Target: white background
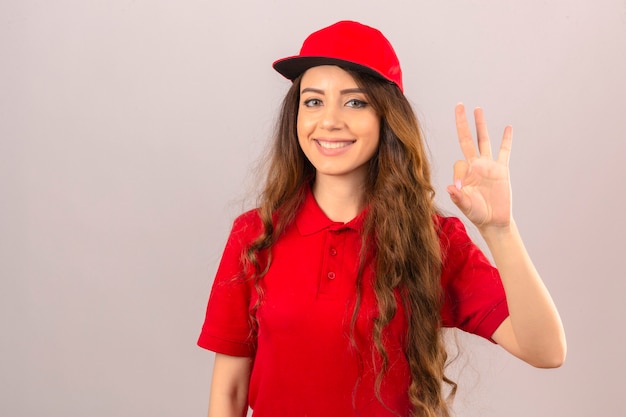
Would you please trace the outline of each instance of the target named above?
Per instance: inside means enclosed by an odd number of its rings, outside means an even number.
[[[569,342],[568,362],[559,370],[536,370],[477,338],[462,337],[461,392],[455,406],[459,416],[580,417],[623,414],[625,283],[625,226],[626,0],[503,1],[499,0],[269,1],[117,0],[0,0],[0,416],[205,416],[213,355],[195,346],[213,276],[234,215],[253,205],[256,175],[252,168],[265,150],[279,102],[290,84],[270,69],[272,60],[296,53],[307,34],[341,19],[358,20],[381,29],[394,45],[404,67],[406,92],[422,121],[428,139],[441,206],[455,214],[444,191],[455,160],[461,157],[454,132],[453,109],[456,102],[483,106],[496,143],[506,123],[514,125],[514,147],[511,161],[515,215],[529,249],[562,314]]]

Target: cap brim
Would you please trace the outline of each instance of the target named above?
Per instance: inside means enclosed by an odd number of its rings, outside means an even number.
[[[368,67],[349,61],[333,58],[318,56],[293,56],[277,60],[273,64],[273,68],[286,78],[292,81],[309,69],[313,67],[325,65],[333,65],[369,74],[387,81],[392,84],[394,82],[389,80],[380,73]]]

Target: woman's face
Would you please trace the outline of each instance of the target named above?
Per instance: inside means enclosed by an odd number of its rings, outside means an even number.
[[[315,168],[318,176],[336,176],[351,177],[358,181],[363,181],[367,173],[367,163],[375,153],[379,143],[380,117],[368,102],[367,97],[349,73],[336,66],[318,66],[307,70],[301,79],[299,108],[297,120],[297,132],[299,143],[305,155]]]

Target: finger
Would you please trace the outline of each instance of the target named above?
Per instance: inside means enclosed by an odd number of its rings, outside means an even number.
[[[451,201],[465,214],[469,213],[471,209],[471,202],[469,198],[461,191],[456,188],[456,186],[450,185],[445,189],[448,191]]]
[[[468,161],[478,157],[476,149],[474,145],[470,129],[468,124],[464,105],[460,102],[455,108],[455,112],[456,126],[459,143],[463,154]]]
[[[474,111],[474,115],[476,127],[478,147],[480,156],[490,157],[492,156],[491,147],[490,141],[484,115],[483,108],[477,107]]]
[[[508,166],[509,162],[512,145],[512,126],[506,126],[504,131],[502,140],[499,151],[498,158],[498,162],[502,163]]]
[[[446,189],[449,194],[451,201],[460,208],[460,203],[463,197],[461,192],[454,186],[450,185],[446,187]]]
[[[453,170],[453,183],[456,189],[459,190],[464,186],[463,182],[469,169],[469,165],[467,161],[460,161],[455,162]]]
[[[471,203],[469,199],[463,191],[461,191],[464,185],[464,181],[470,166],[468,162],[464,160],[460,160],[454,163],[453,185],[450,185],[446,188],[453,203],[464,213],[468,213],[471,208]]]

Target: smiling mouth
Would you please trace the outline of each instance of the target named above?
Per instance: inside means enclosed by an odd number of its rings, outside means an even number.
[[[322,148],[329,149],[337,149],[341,148],[346,147],[356,142],[354,141],[329,141],[315,140]]]

